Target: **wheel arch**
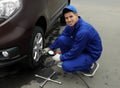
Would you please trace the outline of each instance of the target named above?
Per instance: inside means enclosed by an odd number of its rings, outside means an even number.
[[[41,16],[37,21],[35,25],[36,26],[37,26],[41,27],[44,33],[45,34],[47,27],[47,22],[45,17],[43,16]]]

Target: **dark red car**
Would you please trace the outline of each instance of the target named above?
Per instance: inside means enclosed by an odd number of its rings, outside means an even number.
[[[39,65],[41,60],[41,51],[44,47],[44,38],[46,33],[49,32],[53,25],[56,21],[61,15],[61,12],[62,10],[65,6],[70,4],[70,0],[0,0],[0,67],[6,66],[17,62],[22,59],[26,59],[26,61],[30,67],[35,67]]]

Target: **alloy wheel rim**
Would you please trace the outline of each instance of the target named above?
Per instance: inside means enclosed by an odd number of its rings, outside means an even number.
[[[38,62],[41,56],[42,56],[43,42],[43,38],[41,33],[37,33],[34,40],[33,47],[33,60],[36,62]]]

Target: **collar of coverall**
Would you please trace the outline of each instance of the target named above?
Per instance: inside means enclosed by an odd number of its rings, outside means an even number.
[[[78,29],[80,28],[82,20],[82,19],[79,15],[78,19],[79,18],[77,23],[74,25],[73,29],[79,30]]]

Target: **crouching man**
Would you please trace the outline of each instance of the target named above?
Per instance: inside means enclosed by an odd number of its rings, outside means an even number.
[[[82,19],[82,17],[78,16],[78,14],[76,8],[73,6],[69,5],[63,9],[63,13],[66,23],[67,24],[65,28],[58,38],[48,47],[43,50],[47,50],[45,51],[53,50],[59,48],[60,48],[61,52],[61,54],[56,54],[53,58],[55,61],[62,62],[61,65],[59,62],[58,65],[60,68],[61,66],[63,70],[67,72],[74,72],[78,71],[83,72],[84,75],[89,76],[93,76],[93,75],[96,71],[99,66],[99,64],[95,62],[100,58],[102,51],[102,44],[100,36],[96,30],[93,26]]]

